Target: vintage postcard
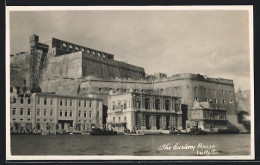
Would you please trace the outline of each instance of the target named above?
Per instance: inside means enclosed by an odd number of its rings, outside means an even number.
[[[6,68],[7,72],[6,83],[6,122],[6,154],[6,160],[177,160],[204,159],[208,160],[247,159],[254,159],[254,132],[253,39],[253,6],[179,6],[127,7],[119,6],[82,7],[6,6],[6,13]]]

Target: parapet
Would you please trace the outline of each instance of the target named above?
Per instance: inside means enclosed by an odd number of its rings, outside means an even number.
[[[72,53],[81,51],[83,52],[87,52],[87,53],[95,55],[106,59],[110,59],[112,60],[114,59],[114,55],[108,53],[93,49],[79,45],[69,42],[54,38],[52,38],[49,44],[50,44],[50,46],[53,50],[53,52],[54,56],[58,56]]]
[[[172,75],[172,76],[165,79],[158,80],[154,81],[157,82],[170,81],[186,79],[202,81],[217,83],[227,84],[230,85],[234,85],[233,82],[233,80],[220,78],[212,78],[208,77],[205,75],[198,74],[186,73],[182,73],[184,74],[180,74]]]

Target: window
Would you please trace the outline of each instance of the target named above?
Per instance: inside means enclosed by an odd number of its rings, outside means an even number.
[[[92,105],[92,102],[90,100],[89,107],[93,106]]]
[[[115,117],[113,117],[113,122],[115,122]]]
[[[198,101],[199,101],[198,97],[194,98]]]
[[[84,117],[87,117],[86,111],[84,111]]]
[[[53,98],[51,98],[50,101],[50,105],[54,104],[53,103]]]
[[[232,91],[230,91],[230,94],[232,94]]]
[[[27,101],[28,101],[28,105],[29,104],[31,103],[31,99],[29,97]]]
[[[79,118],[81,115],[81,111],[79,109],[78,116]]]
[[[72,100],[70,100],[70,106],[72,106]]]
[[[194,87],[195,92],[197,89],[197,87]]]
[[[214,89],[214,93],[216,93],[216,89]]]
[[[115,110],[115,102],[112,102],[112,110]]]
[[[205,92],[207,92],[207,88],[205,88]]]
[[[92,115],[92,112],[90,110],[89,112],[89,116],[91,119]]]
[[[223,104],[225,104],[225,99],[223,99]]]
[[[48,104],[47,103],[47,98],[44,98],[44,105]]]
[[[37,104],[40,104],[40,97],[38,97],[37,102]]]
[[[30,108],[28,108],[27,111],[27,115],[30,116],[31,114]]]
[[[81,105],[81,101],[79,100],[78,105],[80,108]]]
[[[68,113],[66,109],[65,111],[65,117],[69,116],[68,115]]]
[[[86,101],[84,101],[84,107],[86,107]]]
[[[124,105],[124,109],[128,108],[127,107],[125,102]]]
[[[48,110],[44,109],[44,116],[47,116],[47,111]]]
[[[26,93],[26,87],[23,87],[23,93]]]
[[[72,110],[70,110],[70,117],[72,117],[72,114],[73,116]]]
[[[20,94],[20,89],[21,88],[17,87],[16,86],[17,94]]]
[[[50,116],[53,116],[53,109],[50,109]]]
[[[16,103],[16,98],[13,98],[13,103]]]
[[[217,103],[217,99],[215,99],[215,103]]]
[[[20,104],[23,104],[23,98],[20,98]]]
[[[179,88],[175,87],[175,91],[176,90]]]
[[[37,119],[37,121],[40,121],[40,119]]]
[[[124,117],[124,121],[126,121],[126,117]]]
[[[23,115],[23,108],[20,108],[20,115]]]
[[[46,121],[46,119],[43,120]]]
[[[102,91],[102,88],[97,89],[100,91]]]
[[[15,115],[16,113],[16,108],[13,108],[13,113],[11,114]]]
[[[97,111],[97,117],[99,117],[99,111]]]
[[[63,100],[61,98],[60,101],[60,106],[62,106],[63,102],[62,104]]]
[[[230,103],[233,103],[233,100],[230,100]]]
[[[40,109],[37,109],[37,116],[40,116]]]
[[[118,117],[118,121],[120,122],[121,118],[122,117]]]
[[[11,87],[10,90],[11,94],[13,91],[13,87]]]
[[[222,94],[224,94],[224,90],[222,90]]]
[[[62,116],[62,110],[60,110],[60,116]]]
[[[67,106],[67,98],[65,101],[65,106]]]

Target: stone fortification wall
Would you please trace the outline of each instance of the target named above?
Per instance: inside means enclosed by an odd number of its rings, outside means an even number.
[[[116,78],[128,78],[140,80],[145,78],[145,73],[144,68],[139,67],[125,63],[119,61],[107,59],[105,59],[101,57],[95,56],[92,54],[88,54],[87,52],[83,52],[82,71],[82,75],[83,77],[92,75],[98,77],[115,79]]]
[[[14,55],[10,56],[10,85],[16,87],[20,87],[20,89],[23,87],[29,88],[29,68],[30,68],[29,64],[30,58],[30,54],[27,52],[21,52],[23,53],[18,53]]]
[[[67,78],[79,78],[84,77],[91,76],[114,79],[118,77],[119,78],[144,79],[145,77],[145,72],[143,68],[135,66],[114,60],[107,59],[89,54],[79,51],[81,52],[77,52],[68,54],[60,56],[56,56],[48,55],[48,64],[43,74],[44,78],[60,77]]]

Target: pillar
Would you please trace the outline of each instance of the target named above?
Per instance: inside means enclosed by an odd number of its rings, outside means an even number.
[[[145,116],[145,114],[141,114],[141,128],[142,130],[146,130],[146,121],[147,123]],[[149,122],[149,121],[148,120],[148,122]]]
[[[181,130],[183,129],[182,124],[182,115],[178,115],[177,118],[178,118],[178,122],[176,123],[178,123],[177,128]]]
[[[156,130],[157,129],[156,126],[156,116],[155,115],[151,115],[150,117],[152,122],[152,125],[151,130]]]
[[[161,127],[166,128],[166,116],[164,115],[162,115],[160,119],[161,121],[160,127],[163,128]]]

